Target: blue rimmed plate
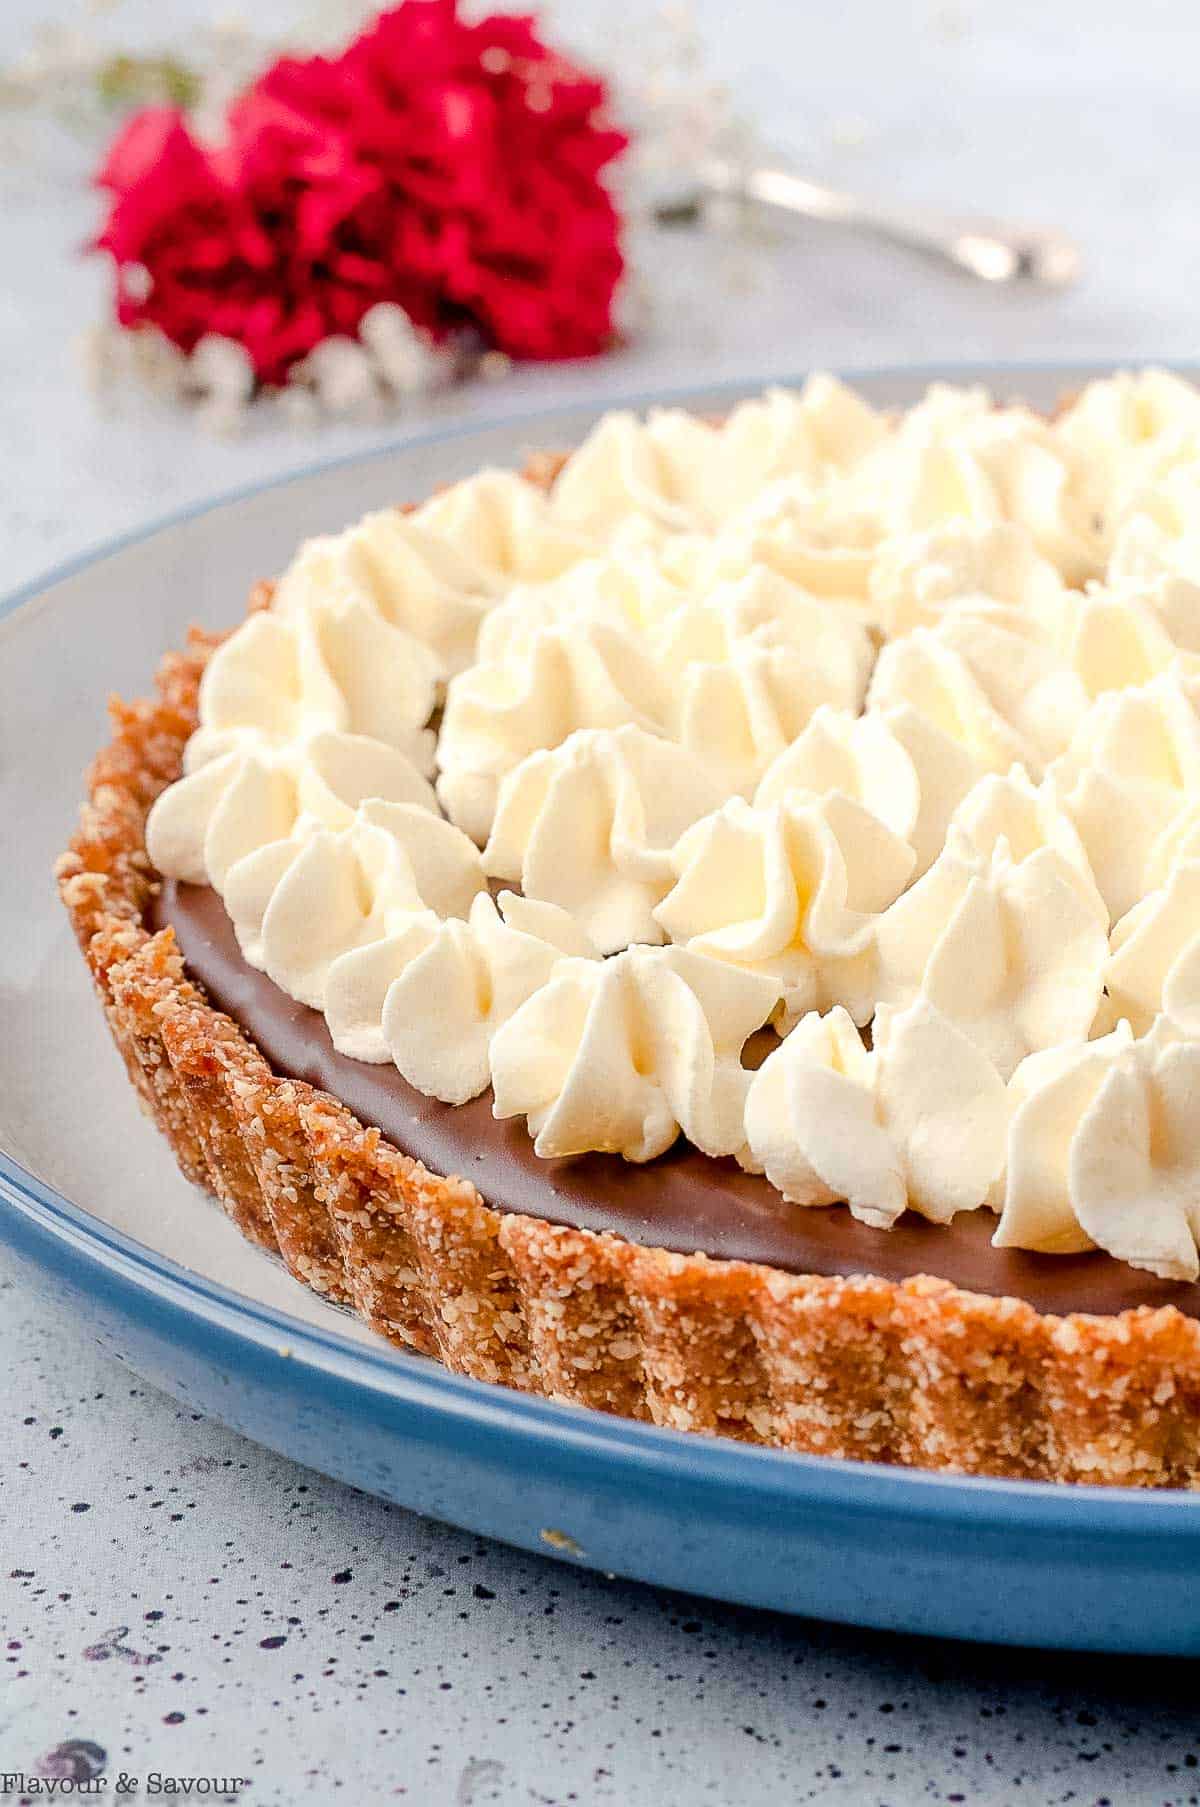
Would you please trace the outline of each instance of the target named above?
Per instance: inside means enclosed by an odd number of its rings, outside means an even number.
[[[569,1561],[721,1598],[873,1626],[1025,1644],[1168,1653],[1199,1653],[1200,1500],[1187,1496],[960,1479],[779,1454],[655,1429],[469,1382],[387,1346],[294,1283],[181,1180],[162,1142],[144,1121],[107,1037],[51,882],[52,861],[70,833],[85,764],[103,740],[105,695],[144,692],[161,649],[179,643],[187,622],[232,623],[252,579],[281,568],[299,539],[492,463],[518,464],[529,449],[575,442],[594,416],[579,408],[427,434],[365,458],[336,462],[173,519],[59,572],[8,604],[0,621],[0,817],[7,831],[0,900],[0,1232],[31,1280],[91,1328],[103,1347],[167,1391],[286,1455],[412,1508]],[[1042,405],[1096,371],[1010,368],[876,373],[856,380],[876,400],[907,403],[935,376],[975,380]],[[718,409],[760,384],[647,398]]]

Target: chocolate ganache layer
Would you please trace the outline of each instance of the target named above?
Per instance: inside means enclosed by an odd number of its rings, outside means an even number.
[[[335,1051],[322,1014],[296,1002],[244,961],[222,902],[213,889],[167,881],[151,905],[149,927],[173,926],[186,966],[214,1003],[247,1031],[276,1073],[322,1088],[437,1175],[467,1177],[493,1207],[678,1252],[768,1264],[793,1273],[828,1275],[874,1274],[895,1282],[919,1274],[936,1276],[975,1293],[1022,1298],[1041,1311],[1113,1314],[1138,1305],[1172,1305],[1200,1319],[1200,1284],[1163,1281],[1100,1252],[1055,1256],[991,1247],[996,1218],[986,1209],[963,1213],[943,1227],[909,1212],[889,1231],[864,1227],[844,1207],[810,1208],[788,1203],[765,1178],[744,1173],[732,1159],[714,1160],[681,1140],[666,1154],[642,1166],[596,1152],[548,1162],[536,1156],[523,1119],[496,1121],[489,1092],[463,1106],[448,1106],[413,1089],[393,1066],[358,1062]]]

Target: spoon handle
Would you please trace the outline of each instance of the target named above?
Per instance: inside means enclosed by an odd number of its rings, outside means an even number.
[[[701,170],[701,184],[706,196],[754,203],[785,214],[846,225],[937,258],[992,285],[1019,282],[1064,288],[1076,280],[1082,265],[1078,248],[1062,231],[981,218],[943,216],[933,212],[886,206],[818,183],[779,167],[761,166],[741,167],[731,161],[708,159]]]

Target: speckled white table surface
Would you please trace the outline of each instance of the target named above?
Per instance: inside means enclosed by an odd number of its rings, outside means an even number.
[[[0,1579],[5,1663],[0,1691],[0,1776],[76,1764],[139,1777],[147,1799],[149,1776],[247,1779],[242,1798],[261,1804],[402,1798],[430,1807],[564,1802],[749,1807],[760,1802],[1184,1803],[1200,1800],[1193,1674],[1184,1663],[1042,1655],[933,1644],[785,1620],[597,1578],[426,1522],[295,1467],[184,1411],[93,1350],[86,1331],[7,1284],[0,1302]],[[813,230],[752,259],[700,238],[665,239],[653,258],[654,315],[641,344],[600,366],[531,373],[451,400],[450,411],[524,407],[702,377],[943,358],[1186,358],[1194,354],[1197,239],[1191,172],[1200,149],[1193,0],[1048,6],[1027,0],[797,9],[789,26],[767,0],[732,8],[711,0],[696,8],[720,69],[775,136],[832,178],[906,198],[1067,222],[1088,251],[1088,280],[1066,297],[988,293],[894,254]],[[253,426],[232,444],[204,438],[187,419],[147,404],[100,414],[79,384],[69,341],[100,306],[103,275],[74,256],[91,218],[79,147],[48,130],[32,166],[5,161],[8,128],[0,122],[0,370],[0,581],[8,588],[112,534],[221,490],[397,434],[396,424],[298,437]],[[199,5],[127,0],[120,29],[144,43],[180,33]],[[71,16],[65,0],[4,0],[0,57],[21,46],[35,18]],[[581,0],[558,7],[560,26],[593,43],[614,9]]]

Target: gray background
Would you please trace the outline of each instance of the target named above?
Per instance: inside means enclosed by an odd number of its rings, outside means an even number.
[[[246,1775],[257,1803],[401,1798],[432,1807],[487,1803],[880,1802],[1182,1803],[1200,1799],[1193,1677],[1188,1664],[958,1648],[788,1621],[583,1575],[419,1520],[286,1463],[185,1412],[92,1350],[86,1333],[8,1285],[0,1297],[0,1510],[4,1677],[0,1690],[0,1769],[32,1769],[65,1739],[102,1746],[109,1774]],[[674,235],[651,248],[649,320],[636,346],[598,365],[529,372],[439,404],[455,416],[710,377],[953,357],[1146,359],[1195,355],[1199,25],[1193,0],[1154,4],[949,0],[949,4],[720,5],[694,7],[713,66],[768,135],[831,179],[909,201],[1043,218],[1069,225],[1086,245],[1088,279],[1068,297],[989,293],[904,257],[812,228],[767,250]],[[235,442],[207,439],[188,418],[140,401],[101,412],[83,389],[70,342],[103,305],[104,273],[75,256],[95,215],[82,181],[90,152],[69,134],[0,117],[0,540],[4,589],[117,531],[240,483],[395,436],[404,426],[334,427],[309,437],[252,422]],[[556,8],[558,31],[584,45],[639,41],[639,8],[578,0]],[[104,29],[142,44],[182,37],[201,7],[126,0]],[[0,11],[0,59],[23,48],[37,19],[80,17],[65,1],[6,0]]]

